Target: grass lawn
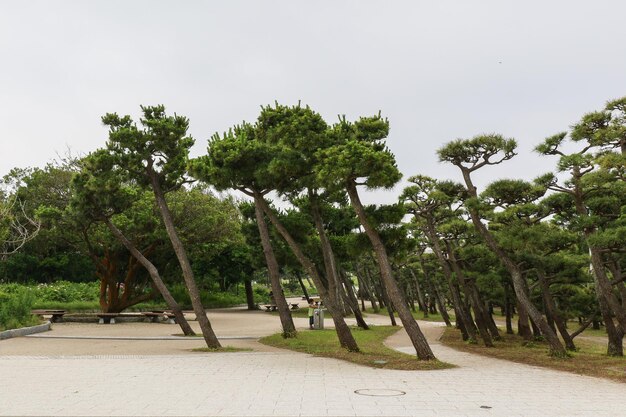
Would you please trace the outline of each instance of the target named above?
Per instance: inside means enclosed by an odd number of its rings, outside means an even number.
[[[412,312],[413,317],[417,320],[437,322],[444,322],[442,316],[438,313],[435,314],[429,313],[428,317],[424,318],[424,313],[420,311]],[[380,308],[378,313],[375,313],[372,308],[366,308],[366,313],[371,314],[378,314],[388,316],[388,313],[386,307],[382,307],[384,308]],[[455,320],[455,315],[449,313],[450,319],[453,323]],[[396,321],[400,321],[399,317],[395,312]]]
[[[626,383],[626,357],[610,357],[606,355],[606,346],[586,340],[574,339],[579,351],[571,353],[572,357],[565,359],[553,358],[548,355],[548,345],[544,342],[534,342],[524,345],[523,339],[516,335],[509,335],[502,332],[504,340],[499,342],[495,341],[495,348],[488,348],[481,344],[469,344],[463,341],[459,331],[448,327],[441,338],[441,343],[459,350],[505,360],[564,371],[582,375],[606,378]]]
[[[299,331],[297,338],[284,339],[279,333],[260,339],[261,343],[272,346],[311,354],[317,356],[339,359],[358,364],[377,368],[407,370],[424,370],[447,369],[455,366],[437,360],[429,361],[419,361],[415,356],[402,353],[386,347],[383,343],[385,339],[398,331],[399,327],[385,326],[371,326],[370,330],[363,330],[357,327],[352,327],[352,332],[361,351],[357,352],[350,352],[340,347],[336,333],[334,329],[310,331]]]

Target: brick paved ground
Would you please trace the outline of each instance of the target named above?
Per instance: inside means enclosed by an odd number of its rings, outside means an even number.
[[[226,353],[189,353],[165,355],[138,354],[65,356],[15,355],[2,356],[4,342],[0,342],[0,415],[77,415],[120,416],[124,415],[315,416],[617,416],[626,415],[626,385],[618,383],[506,362],[455,351],[433,342],[433,350],[440,359],[459,365],[457,369],[423,372],[377,370],[330,359],[283,351]],[[403,391],[405,395],[384,397],[359,395],[354,392],[361,389],[382,389]],[[61,339],[54,343],[65,343],[68,353],[74,344],[84,351],[84,344],[105,345],[112,341]],[[249,315],[241,325],[240,332],[255,326],[257,320],[269,321],[270,315]],[[420,322],[421,326],[435,334],[438,324]],[[397,346],[406,345],[406,339],[400,335],[391,342]],[[19,342],[26,345],[44,340],[24,338]],[[113,327],[100,327],[102,332],[114,332]],[[180,343],[164,340],[141,343]],[[387,395],[393,391],[379,391]]]

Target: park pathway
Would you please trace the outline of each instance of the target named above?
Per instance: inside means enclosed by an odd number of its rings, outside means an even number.
[[[596,378],[585,377],[458,352],[439,344],[436,339],[441,330],[439,323],[420,322],[432,345],[435,354],[442,360],[459,365],[459,368],[436,371],[400,371],[373,369],[334,360],[274,349],[263,352],[214,353],[193,353],[153,354],[149,344],[163,345],[182,342],[167,340],[136,341],[147,350],[143,353],[113,349],[117,354],[93,354],[108,346],[127,346],[135,341],[89,339],[59,339],[25,338],[11,344],[0,343],[0,415],[164,416],[168,415],[265,416],[602,416],[618,417],[626,414],[626,385]],[[230,314],[228,330],[220,325],[219,314],[211,317],[219,335],[242,336],[264,333],[276,327],[277,317],[264,313]],[[387,342],[400,350],[410,352],[406,337],[400,333]],[[145,324],[148,337],[171,326]],[[97,327],[98,331],[124,333],[129,327]],[[68,334],[81,328],[57,326],[57,333]],[[40,351],[36,355],[28,346],[37,344]],[[297,319],[297,326],[304,327],[307,319]],[[25,354],[16,354],[17,345],[23,346]],[[59,355],[59,346],[64,346],[66,355]],[[49,343],[54,354],[47,353],[45,346]],[[72,353],[74,347],[87,355]],[[370,321],[383,320],[372,316]]]

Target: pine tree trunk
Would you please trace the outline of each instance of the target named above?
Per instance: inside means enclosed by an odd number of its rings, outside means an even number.
[[[451,327],[451,322],[446,306],[446,304],[440,290],[437,285],[437,284],[428,279],[428,284],[431,290],[435,295],[435,301],[437,304],[439,312],[443,319],[447,327]]]
[[[525,341],[531,341],[533,337],[532,334],[532,330],[530,325],[529,320],[528,314],[524,306],[520,304],[518,299],[517,303],[518,317],[518,335],[522,337]]]
[[[546,315],[550,314],[551,315],[558,330],[565,343],[566,349],[573,351],[577,349],[567,329],[565,320],[559,312],[553,297],[550,291],[550,285],[544,272],[538,269],[537,274],[541,288],[546,310]]]
[[[451,266],[454,273],[457,278],[459,284],[463,289],[466,296],[474,312],[474,319],[479,331],[479,335],[487,347],[494,347],[493,342],[486,323],[483,308],[476,292],[469,286],[471,285],[466,278],[457,261],[454,249],[449,241],[445,241]]]
[[[346,185],[349,197],[361,224],[363,226],[376,254],[378,263],[380,270],[383,284],[386,289],[392,305],[396,310],[404,326],[405,330],[409,336],[416,351],[418,358],[422,360],[429,360],[436,359],[424,336],[402,297],[400,290],[393,276],[392,271],[384,245],[378,233],[370,224],[368,220],[364,209],[360,200],[355,182],[350,182]]]
[[[509,290],[507,284],[504,285],[505,305],[505,312],[506,334],[514,334],[512,323],[512,318],[513,314],[512,309],[512,304],[510,298]]]
[[[595,287],[598,297],[602,297],[605,300],[607,308],[615,315],[620,328],[620,333],[626,333],[626,309],[619,301],[613,292],[612,286],[605,269],[604,264],[600,250],[589,243],[590,239],[596,234],[596,226],[589,226],[584,229],[584,235],[589,247],[590,258]],[[587,219],[589,215],[585,205],[583,193],[580,187],[580,182],[582,175],[579,168],[575,166],[573,174],[575,186],[572,195],[574,201],[577,214],[583,219]]]
[[[542,340],[542,336],[541,331],[539,328],[531,318],[530,321],[533,333],[533,338],[536,340]]]
[[[345,272],[339,271],[339,276],[343,282],[345,289],[344,293],[346,297],[346,303],[348,304],[354,315],[358,326],[365,330],[369,330],[369,327],[365,321],[361,312],[359,309],[358,301],[356,297],[354,288],[352,283],[350,279],[346,276]]]
[[[621,329],[621,333],[626,333],[626,310],[615,295],[613,291],[611,283],[606,273],[606,272],[600,251],[596,248],[590,246],[589,250],[591,257],[591,261],[593,272],[595,286],[599,292],[606,301],[609,307],[615,316]],[[588,231],[585,233],[588,240],[593,233]]]
[[[360,291],[366,294],[369,301],[375,314],[379,312],[379,308],[376,301],[376,298],[368,283],[368,277],[364,276],[362,270],[363,268],[356,264],[355,265],[355,269],[359,283]],[[362,301],[363,311],[365,311],[365,307]]]
[[[467,340],[471,343],[477,343],[476,327],[468,309],[466,307],[462,300],[458,286],[455,284],[453,275],[448,261],[445,257],[437,236],[433,219],[429,217],[424,231],[431,244],[431,247],[437,258],[443,271],[450,290],[455,311],[456,320],[461,322],[467,334]]]
[[[441,315],[445,322],[447,327],[451,327],[451,323],[449,315],[446,306],[445,302],[436,282],[432,278],[428,272],[422,254],[418,254],[421,266],[424,274],[425,280],[428,286],[430,291],[434,294],[437,305]],[[409,271],[413,274],[412,270]]]
[[[150,177],[155,198],[169,238],[181,268],[183,276],[199,326],[200,326],[204,339],[209,348],[220,348],[221,345],[213,330],[201,300],[199,291],[197,287],[192,268],[183,245],[174,226],[171,214],[163,193],[160,187],[159,180],[155,174],[151,173]]]
[[[604,321],[608,339],[607,350],[607,356],[623,356],[623,340],[624,334],[619,327],[615,325],[607,302],[602,295],[596,292],[596,296],[600,309],[601,315]],[[598,320],[593,320],[595,326]]]
[[[279,315],[283,331],[282,334],[284,338],[291,338],[296,337],[297,333],[289,308],[284,296],[280,282],[280,278],[279,267],[274,254],[269,235],[267,224],[264,217],[262,207],[257,200],[264,197],[255,195],[255,212],[257,224],[261,240],[263,250],[266,261],[270,283]]]
[[[418,279],[414,272],[411,268],[408,268],[413,279],[413,283],[417,294],[417,299],[420,310],[424,312],[424,318],[428,318],[428,308],[426,305],[420,286]]]
[[[487,245],[496,255],[501,261],[510,275],[515,293],[520,304],[540,329],[550,346],[550,354],[554,356],[566,357],[567,353],[562,343],[554,331],[550,328],[545,319],[538,310],[532,303],[525,290],[526,286],[522,272],[518,266],[499,245],[492,234],[482,222],[479,214],[476,208],[470,208],[469,213],[473,224]],[[467,168],[462,168],[462,172],[466,186],[470,196],[474,198],[478,198],[476,190],[470,178],[470,172]]]
[[[261,195],[256,194],[255,199],[261,208],[284,239],[298,260],[305,270],[313,280],[332,318],[335,325],[335,329],[341,346],[352,352],[358,352],[359,348],[352,334],[343,317],[342,313],[339,309],[339,305],[334,286],[327,291],[315,266],[311,260],[305,256],[300,247],[280,221],[273,211]],[[329,286],[333,279],[329,277]]]
[[[303,296],[307,299],[307,303],[310,298],[307,290],[302,279],[300,272],[298,271],[296,274],[298,281],[303,292]]]
[[[248,307],[248,310],[257,310],[257,306],[254,299],[254,294],[251,280],[245,279],[244,282],[246,298],[247,303]]]
[[[385,290],[384,288],[385,287],[381,288],[382,296],[385,302],[385,307],[386,309],[392,326],[397,326],[397,324],[394,313],[394,309],[392,304],[389,299]]]
[[[163,297],[169,308],[175,316],[176,321],[185,335],[190,336],[196,335],[195,333],[185,318],[180,307],[171,294],[163,282],[157,269],[122,233],[109,219],[105,220],[107,226],[112,233],[147,270],[156,288]]]

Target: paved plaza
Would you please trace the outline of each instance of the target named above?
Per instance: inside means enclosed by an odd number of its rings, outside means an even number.
[[[37,336],[0,341],[0,415],[176,416],[180,415],[261,416],[608,416],[614,417],[626,415],[626,385],[601,379],[580,376],[458,352],[437,343],[436,339],[441,330],[440,323],[420,322],[438,358],[456,364],[459,368],[436,371],[394,371],[368,368],[340,361],[266,347],[258,344],[254,338],[280,330],[278,318],[268,313],[223,310],[208,312],[213,324],[224,345],[251,347],[253,352],[221,353],[189,352],[192,348],[202,346],[202,340],[181,340],[170,336],[180,329],[175,325],[139,323],[104,325],[67,323],[54,325],[53,330]],[[402,351],[411,352],[406,335],[398,334],[387,342]],[[368,321],[384,323],[384,317],[369,316]],[[296,324],[305,331],[306,319],[296,319]],[[132,340],[133,336],[144,336],[143,340]]]

